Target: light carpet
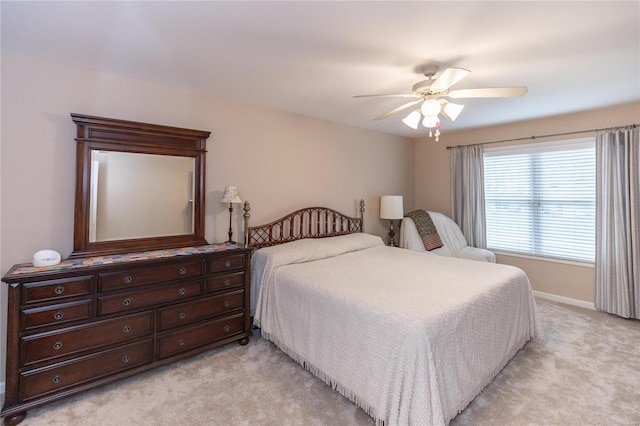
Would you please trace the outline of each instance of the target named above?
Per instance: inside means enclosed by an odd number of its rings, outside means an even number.
[[[232,344],[68,399],[30,410],[22,426],[59,425],[306,425],[372,425],[373,421],[360,409],[327,386],[258,335],[254,335],[247,346]],[[537,299],[547,341],[544,346],[528,345],[518,353],[494,380],[469,406],[452,421],[450,425],[640,425],[640,321],[628,320],[604,313]]]

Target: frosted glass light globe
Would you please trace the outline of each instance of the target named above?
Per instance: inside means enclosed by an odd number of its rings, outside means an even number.
[[[422,113],[427,117],[437,117],[441,110],[441,104],[437,101],[433,99],[431,99],[426,101],[422,104],[421,109]]]

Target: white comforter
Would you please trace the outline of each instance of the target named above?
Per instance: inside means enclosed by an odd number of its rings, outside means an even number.
[[[515,267],[438,256],[385,246],[379,237],[364,233],[318,240],[302,240],[256,251],[252,259],[252,286],[258,295],[254,323],[262,328],[262,335],[335,389],[360,406],[380,424],[393,425],[407,424],[418,425],[446,424],[470,403],[526,342],[533,338],[542,342],[543,334],[529,282],[523,271]]]

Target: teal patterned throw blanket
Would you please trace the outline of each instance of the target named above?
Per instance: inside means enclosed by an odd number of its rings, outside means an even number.
[[[437,229],[430,216],[425,210],[419,209],[405,214],[405,216],[411,218],[415,224],[416,228],[424,246],[425,250],[430,251],[441,247],[444,245],[437,231]]]

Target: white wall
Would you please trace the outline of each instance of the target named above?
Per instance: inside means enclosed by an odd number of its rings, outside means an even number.
[[[65,257],[72,251],[75,172],[75,126],[70,117],[70,112],[209,131],[213,132],[207,143],[207,159],[205,237],[209,242],[226,241],[228,228],[228,206],[219,202],[225,184],[239,187],[241,197],[251,202],[253,224],[263,223],[293,210],[310,205],[328,206],[346,214],[357,215],[357,200],[363,198],[367,204],[365,231],[385,236],[388,224],[378,218],[380,194],[401,194],[405,196],[405,208],[413,208],[414,145],[412,140],[277,111],[231,102],[184,90],[2,52],[2,93],[1,166],[0,185],[2,200],[0,214],[1,234],[0,247],[2,275],[15,263],[30,262],[33,252],[45,248],[55,249]],[[6,285],[2,284],[0,292],[0,382],[4,382],[6,331]],[[235,210],[234,239],[241,241],[241,211]]]

